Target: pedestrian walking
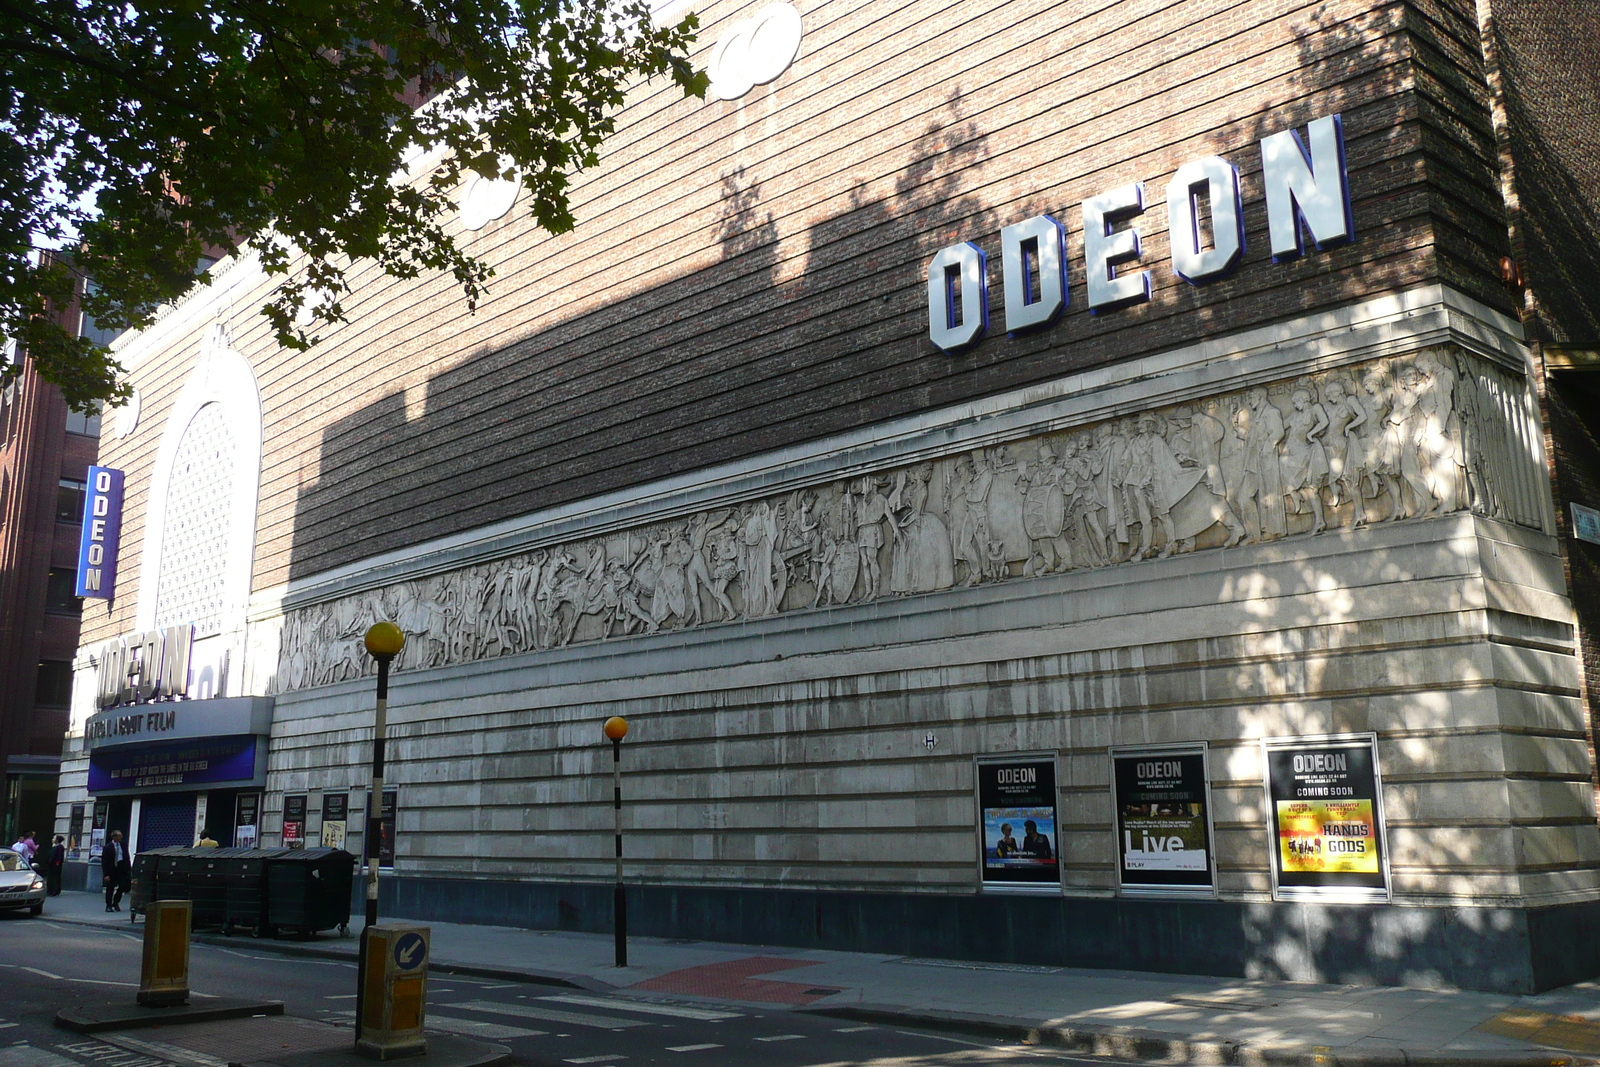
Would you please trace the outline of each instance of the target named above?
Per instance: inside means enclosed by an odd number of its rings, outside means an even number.
[[[121,911],[121,898],[129,888],[131,868],[128,853],[122,842],[123,836],[121,830],[114,830],[102,848],[101,859],[105,892],[106,911]]]
[[[66,852],[64,835],[55,835],[45,866],[47,892],[48,896],[59,896],[62,888],[62,878]]]

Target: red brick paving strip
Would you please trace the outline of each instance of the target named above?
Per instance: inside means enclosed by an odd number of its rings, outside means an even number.
[[[750,976],[816,965],[817,961],[757,956],[681,969],[633,984],[632,989],[688,994],[737,1000],[801,1005],[810,1003],[834,992],[808,993],[804,986],[789,982],[766,981]]]

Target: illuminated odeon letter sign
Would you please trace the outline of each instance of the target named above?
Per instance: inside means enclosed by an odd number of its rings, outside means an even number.
[[[100,648],[97,705],[102,708],[167,699],[177,699],[188,695],[193,626],[186,623],[129,635],[108,642]]]
[[[83,512],[75,593],[77,597],[113,598],[122,512],[124,476],[122,471],[92,465],[88,470],[88,487]]]
[[[1340,115],[1332,115],[1310,122],[1304,139],[1293,129],[1262,138],[1260,146],[1272,259],[1280,263],[1304,254],[1307,240],[1319,251],[1353,240],[1355,232]],[[1243,209],[1237,168],[1219,156],[1205,156],[1181,165],[1166,188],[1172,270],[1184,281],[1197,286],[1228,276],[1242,260],[1246,249]],[[1088,310],[1094,315],[1148,301],[1151,291],[1151,270],[1132,270],[1143,254],[1138,218],[1145,212],[1145,185],[1137,181],[1086,199],[1081,205]],[[1002,228],[1001,237],[1006,328],[1011,335],[1053,323],[1069,303],[1063,226],[1047,214]],[[980,341],[988,327],[987,259],[978,245],[968,242],[941,249],[928,264],[929,339],[942,351],[955,353]],[[1209,227],[1203,226],[1202,200],[1209,207]]]

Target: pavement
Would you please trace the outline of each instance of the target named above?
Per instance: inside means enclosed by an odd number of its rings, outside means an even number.
[[[648,1000],[652,995],[800,1010],[848,1019],[981,1035],[1124,1059],[1186,1063],[1315,1065],[1490,1064],[1600,1064],[1600,983],[1587,982],[1525,997],[1457,991],[1336,985],[921,959],[874,954],[630,937],[628,968],[614,967],[611,936],[432,922],[431,970],[543,984],[596,994],[619,994]],[[290,954],[353,960],[358,939],[329,935],[311,941],[265,940],[200,932],[197,940]],[[46,917],[57,922],[129,928],[128,914],[107,914],[99,894],[67,892],[47,902]]]

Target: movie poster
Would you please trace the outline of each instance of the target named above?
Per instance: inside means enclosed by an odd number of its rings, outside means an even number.
[[[1388,899],[1389,892],[1375,736],[1363,735],[1356,738],[1312,738],[1265,741],[1266,774],[1273,838],[1273,866],[1279,898],[1322,897]]]
[[[1011,888],[1058,890],[1060,885],[1056,807],[1056,776],[1053,756],[980,761],[977,765],[983,887],[992,889]]]
[[[320,847],[343,849],[346,841],[348,814],[348,793],[325,793],[322,798],[322,818],[320,834]]]
[[[307,797],[303,795],[287,795],[284,799],[284,812],[282,834],[283,846],[291,848],[304,848],[307,805]]]
[[[1121,886],[1127,892],[1169,892],[1211,894],[1214,886],[1206,760],[1204,748],[1181,748],[1113,753],[1114,797]]]

